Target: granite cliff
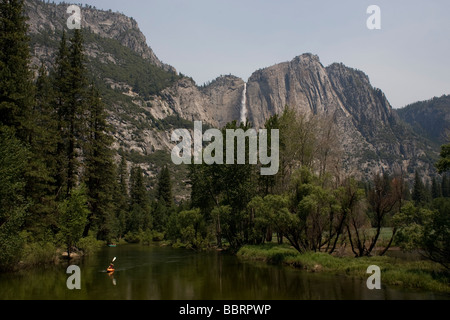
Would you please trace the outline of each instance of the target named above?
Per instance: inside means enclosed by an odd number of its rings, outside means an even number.
[[[174,127],[190,127],[193,120],[200,120],[214,127],[222,127],[228,122],[240,119],[241,102],[245,84],[244,80],[231,75],[221,76],[206,85],[199,86],[191,78],[177,73],[174,68],[160,61],[148,44],[136,21],[122,14],[83,6],[82,13],[87,63],[101,89],[107,105],[115,139],[114,148],[131,155],[128,160],[140,164],[152,178],[158,170],[160,162],[155,164],[155,154],[166,153],[171,147],[170,134]],[[318,56],[308,53],[297,56],[290,61],[277,64],[254,72],[247,81],[246,100],[247,118],[255,127],[261,127],[270,116],[281,113],[287,105],[299,112],[325,115],[333,118],[340,132],[339,138],[344,151],[345,170],[368,178],[373,172],[402,170],[412,176],[415,169],[420,168],[424,173],[433,174],[433,163],[438,150],[400,118],[382,91],[372,86],[367,75],[362,72],[339,63],[323,66]],[[68,4],[57,5],[36,0],[26,0],[32,43],[33,62],[36,66],[42,62],[50,66],[55,57],[62,31],[66,28]]]

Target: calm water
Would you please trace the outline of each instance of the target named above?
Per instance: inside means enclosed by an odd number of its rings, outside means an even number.
[[[449,295],[442,295],[425,292],[408,291],[384,287],[380,290],[368,290],[364,281],[324,274],[309,273],[284,266],[275,266],[262,263],[244,262],[232,255],[216,252],[198,253],[183,249],[174,249],[166,247],[150,247],[135,245],[128,245],[115,248],[104,248],[97,254],[78,262],[81,272],[81,290],[67,290],[66,281],[70,275],[65,273],[67,265],[43,268],[38,268],[32,271],[0,275],[0,299],[38,299],[42,300],[79,299],[94,299],[173,300],[230,300],[247,300],[348,299],[450,299]],[[104,270],[115,255],[116,272],[111,277]]]

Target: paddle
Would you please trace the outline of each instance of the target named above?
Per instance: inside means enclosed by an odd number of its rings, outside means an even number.
[[[111,265],[116,259],[116,257],[114,257],[111,262]]]

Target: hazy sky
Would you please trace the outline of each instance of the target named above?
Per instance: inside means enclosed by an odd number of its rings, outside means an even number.
[[[450,93],[450,1],[446,0],[339,0],[308,0],[132,0],[78,0],[77,3],[85,3],[101,8],[121,12],[136,19],[149,44],[160,60],[173,66],[180,72],[192,77],[199,85],[225,74],[233,74],[246,80],[256,70],[281,62],[287,61],[305,52],[317,53],[324,67],[336,61],[361,70],[368,75],[373,85],[383,90],[394,108],[398,108],[410,103]],[[365,13],[369,5],[378,5],[381,10],[381,30],[370,30],[365,26],[370,14]]]

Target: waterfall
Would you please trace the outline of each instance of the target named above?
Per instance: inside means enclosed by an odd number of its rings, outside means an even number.
[[[244,89],[242,95],[241,102],[240,121],[242,123],[246,124],[247,120],[247,114],[246,99],[247,85],[248,84],[244,83]]]

